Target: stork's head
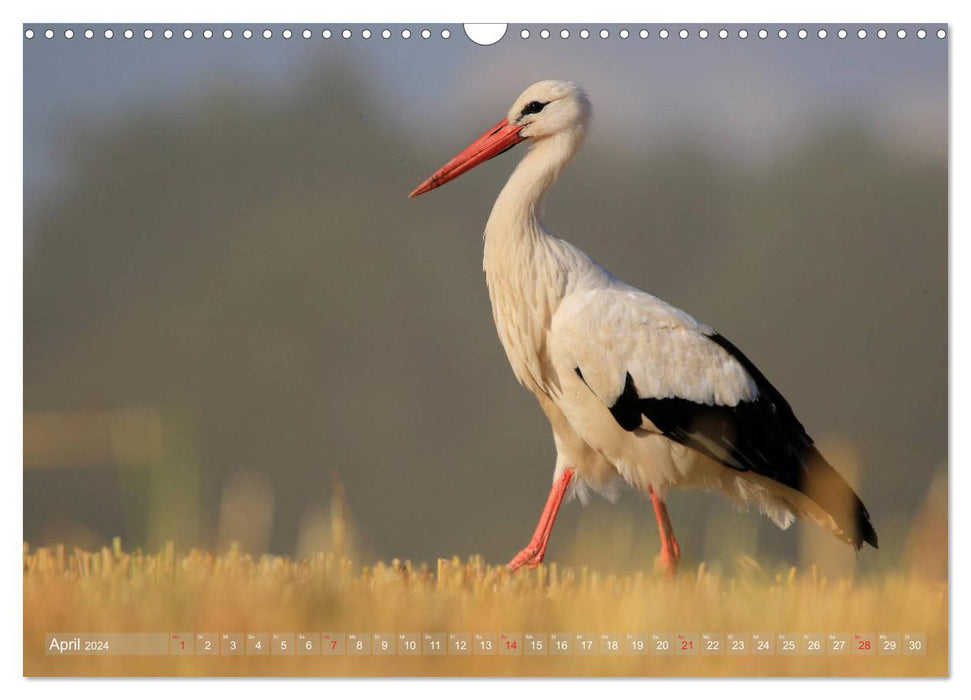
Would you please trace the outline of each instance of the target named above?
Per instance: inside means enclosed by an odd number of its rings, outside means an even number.
[[[591,103],[579,83],[554,80],[545,80],[532,85],[519,96],[509,111],[507,121],[522,127],[519,133],[519,137],[538,139],[564,132],[584,132],[592,114]]]
[[[583,137],[592,115],[591,103],[579,83],[554,80],[544,80],[531,85],[516,99],[506,117],[443,166],[411,193],[408,197],[415,197],[438,187],[476,166],[526,140],[537,142],[559,135],[578,140]]]

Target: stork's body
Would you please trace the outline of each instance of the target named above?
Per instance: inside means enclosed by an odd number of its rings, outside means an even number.
[[[847,484],[819,454],[784,399],[746,357],[712,329],[659,299],[621,282],[579,249],[549,233],[540,220],[543,196],[582,143],[590,118],[590,105],[583,91],[574,83],[544,81],[526,89],[503,120],[414,191],[413,196],[432,189],[525,139],[533,143],[496,200],[485,230],[484,265],[497,330],[518,381],[534,393],[552,426],[557,452],[552,491],[532,541],[509,565],[512,569],[541,562],[557,510],[568,487],[611,495],[619,481],[651,496],[662,537],[661,563],[673,572],[680,553],[662,498],[670,487],[700,488],[720,491],[741,506],[754,505],[784,529],[795,516],[811,518],[854,546],[877,541],[865,508]]]

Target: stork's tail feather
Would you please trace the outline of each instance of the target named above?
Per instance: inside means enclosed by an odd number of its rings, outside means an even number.
[[[878,548],[878,536],[870,521],[869,513],[856,493],[840,474],[828,463],[814,446],[810,446],[805,455],[804,466],[799,490],[820,506],[833,520],[838,530],[837,535],[851,544],[858,550],[866,543]]]

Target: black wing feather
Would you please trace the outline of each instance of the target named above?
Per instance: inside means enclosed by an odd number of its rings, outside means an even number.
[[[645,416],[666,437],[691,448],[732,469],[754,472],[806,494],[832,516],[854,546],[859,548],[864,541],[876,547],[877,538],[865,507],[850,486],[822,457],[785,399],[756,367],[738,348],[717,333],[708,337],[738,361],[755,382],[759,393],[753,400],[740,402],[733,406],[704,404],[678,397],[656,398],[640,398],[631,374],[627,373],[624,390],[610,409],[616,421],[627,431],[639,429]]]

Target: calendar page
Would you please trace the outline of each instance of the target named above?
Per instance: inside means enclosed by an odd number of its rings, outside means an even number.
[[[24,676],[847,677],[948,676],[948,202],[949,26],[941,23],[539,23],[495,25],[303,22],[182,24],[27,23],[23,25],[23,672]]]

